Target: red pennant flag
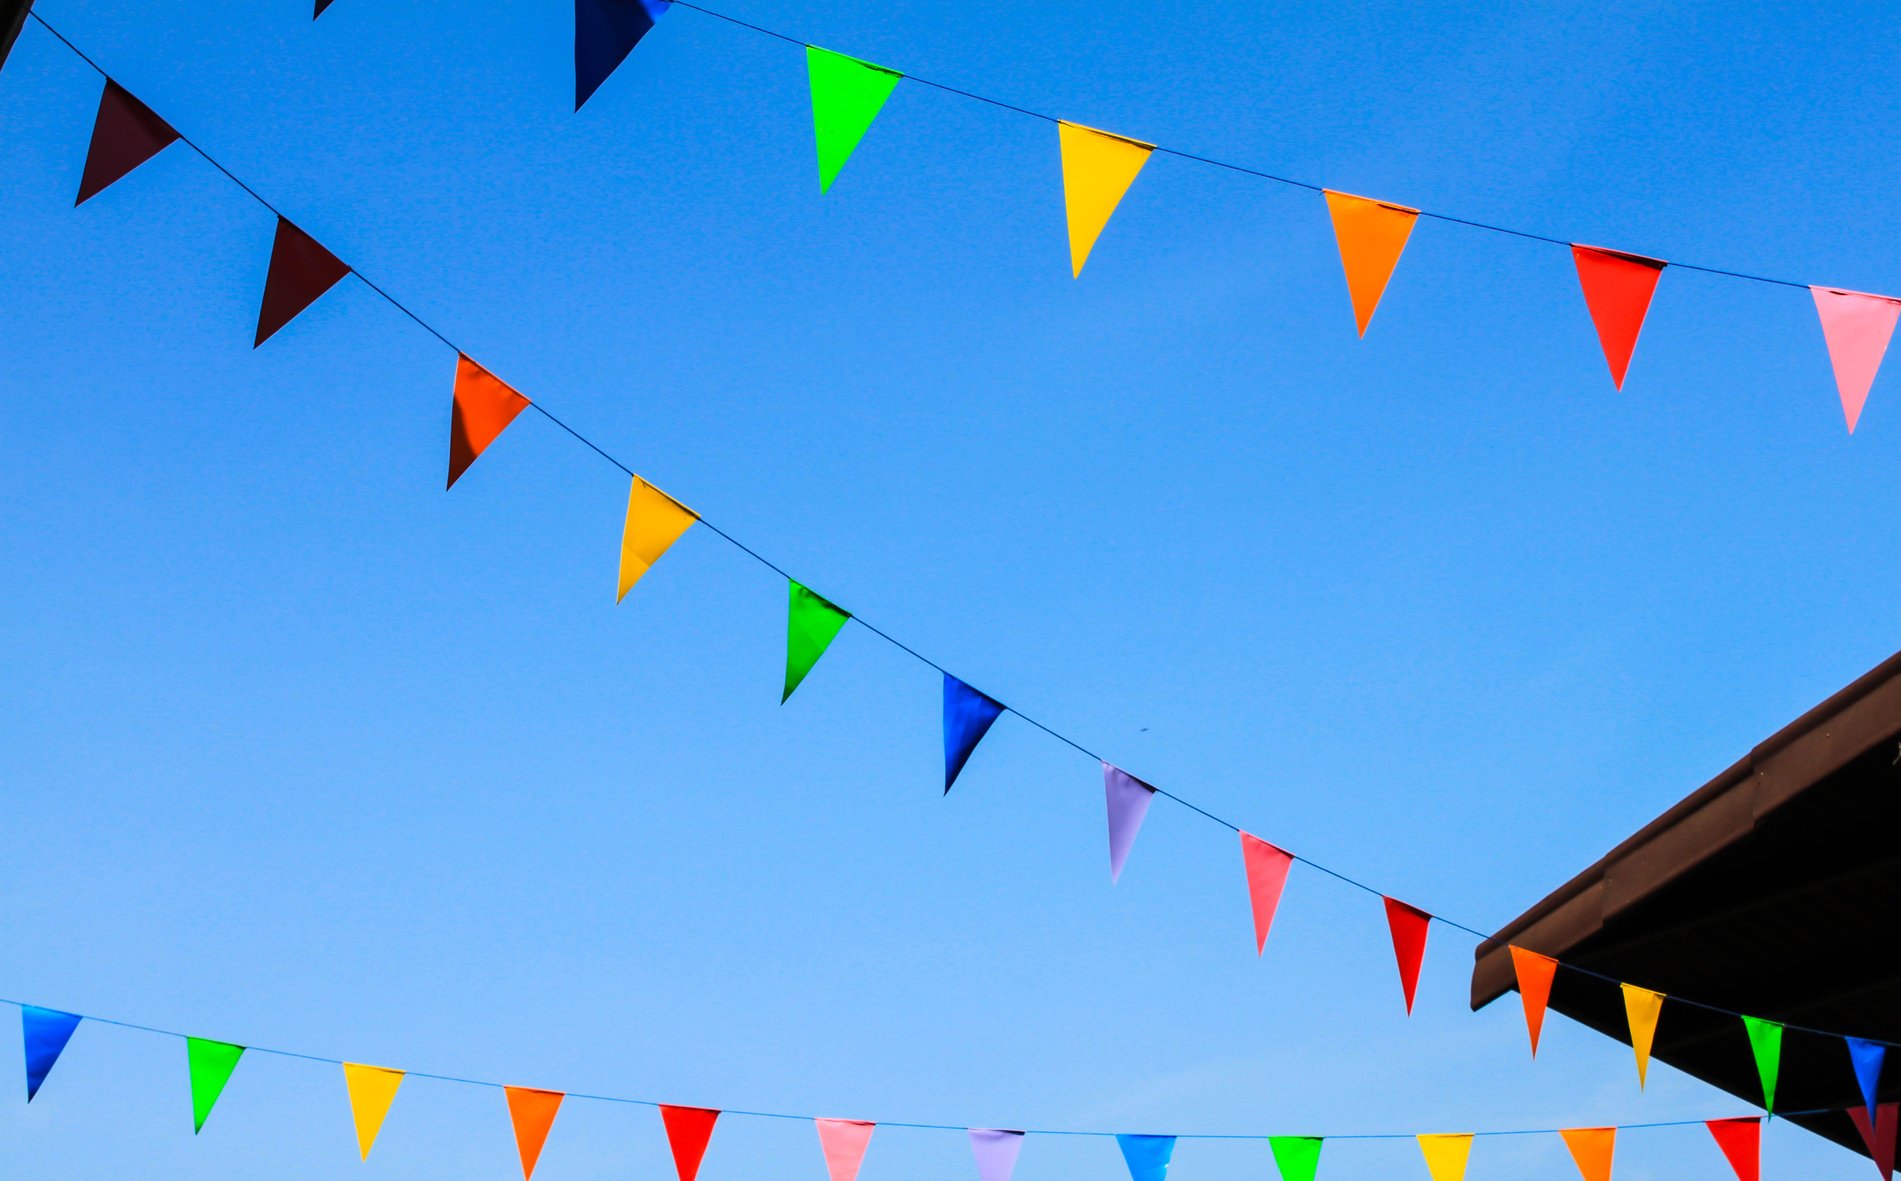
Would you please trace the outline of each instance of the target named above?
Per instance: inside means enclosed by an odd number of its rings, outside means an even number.
[[[177,132],[142,103],[108,78],[104,87],[75,205],[81,204],[118,180],[180,138]]]
[[[483,367],[464,355],[459,355],[452,411],[452,432],[447,486],[451,488],[468,468],[530,402]]]
[[[688,1107],[660,1105],[661,1115],[680,1181],[695,1181],[717,1119],[721,1113],[716,1110]]]
[[[1620,390],[1636,343],[1665,262],[1637,255],[1574,244],[1572,248],[1582,290],[1616,387]]]
[[[1532,1056],[1536,1056],[1544,1017],[1548,1006],[1550,992],[1558,965],[1557,960],[1510,945],[1510,952],[1520,993],[1530,1040]]]
[[[1706,1121],[1706,1125],[1740,1181],[1760,1181],[1760,1142],[1761,1120],[1757,1117]]]
[[[1849,1113],[1883,1181],[1891,1177],[1895,1166],[1898,1116],[1901,1112],[1901,1104],[1887,1103],[1878,1106],[1872,1127],[1865,1107],[1850,1108]]]
[[[302,230],[279,216],[254,345],[258,346],[325,293],[351,270]]]
[[[1849,432],[1853,433],[1901,312],[1901,301],[1882,296],[1817,287],[1810,288],[1824,332]]]
[[[1240,836],[1257,943],[1257,955],[1263,952],[1293,859],[1291,855],[1243,831]]]
[[[1385,908],[1405,998],[1407,1014],[1412,1012],[1417,983],[1425,949],[1431,916],[1426,912],[1390,897],[1384,897]]]
[[[505,1093],[518,1146],[525,1181],[531,1181],[533,1172],[564,1097],[563,1093],[516,1087],[504,1087]]]

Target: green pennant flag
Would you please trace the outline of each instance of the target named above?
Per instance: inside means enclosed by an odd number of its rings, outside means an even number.
[[[245,1049],[241,1046],[192,1037],[187,1037],[189,1070],[194,1114],[194,1134],[201,1130]]]
[[[807,45],[809,76],[822,193],[828,190],[902,77],[898,72],[834,52]]]
[[[1784,1026],[1776,1022],[1744,1016],[1744,1022],[1764,1092],[1764,1110],[1772,1114],[1779,1071],[1780,1053]]]
[[[1323,1142],[1322,1138],[1298,1136],[1269,1136],[1269,1142],[1275,1159],[1284,1181],[1314,1181]]]
[[[788,699],[820,658],[850,615],[796,581],[789,579],[789,605],[786,673],[782,704]]]

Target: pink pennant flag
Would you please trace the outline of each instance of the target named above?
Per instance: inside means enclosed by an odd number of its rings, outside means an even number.
[[[1153,787],[1104,762],[1104,773],[1112,883],[1117,881],[1155,795]]]
[[[818,1118],[814,1120],[831,1181],[855,1181],[875,1125],[870,1121]]]
[[[1810,287],[1828,346],[1849,433],[1853,433],[1901,312],[1901,302],[1889,297],[1818,287]]]
[[[1243,831],[1240,836],[1257,943],[1257,956],[1263,952],[1293,858],[1290,854]]]
[[[1418,979],[1423,959],[1431,916],[1427,912],[1390,897],[1384,897],[1384,903],[1408,1013],[1412,1012]]]

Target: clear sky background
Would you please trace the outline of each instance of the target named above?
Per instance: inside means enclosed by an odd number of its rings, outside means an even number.
[[[1611,387],[1564,249],[1422,221],[1364,343],[1357,340],[1323,203],[1316,195],[1157,156],[1073,282],[1052,125],[902,85],[828,197],[819,196],[800,51],[677,8],[578,117],[564,3],[340,1],[313,26],[306,2],[42,0],[43,15],[330,246],[522,390],[812,585],[1002,699],[1267,838],[1480,928],[1506,921],[1780,726],[1896,649],[1901,389],[1888,373],[1848,438],[1807,292],[1667,271],[1623,393]],[[942,799],[937,675],[854,627],[782,709],[784,583],[697,529],[617,608],[612,596],[624,479],[529,414],[444,495],[452,353],[351,280],[253,353],[271,218],[178,146],[74,212],[98,78],[32,26],[0,79],[5,409],[0,435],[0,746],[7,800],[4,996],[257,1045],[510,1083],[729,1108],[1030,1128],[1334,1134],[1627,1123],[1744,1114],[1744,1105],[1659,1066],[1640,1094],[1628,1049],[1554,1016],[1534,1066],[1515,999],[1467,1012],[1471,941],[1438,927],[1408,1020],[1377,900],[1296,867],[1266,958],[1257,962],[1233,835],[1159,800],[1119,886],[1108,884],[1098,767],[1008,716]],[[1900,25],[1884,5],[1293,3],[1278,6],[712,0],[715,7],[893,67],[1167,145],[1421,207],[1663,257],[1865,290],[1896,289]],[[499,1092],[410,1082],[364,1167],[334,1066],[249,1056],[196,1140],[178,1041],[86,1025],[34,1105],[0,1102],[0,1152],[19,1176],[509,1178],[518,1166]],[[670,1176],[653,1111],[571,1101],[536,1174],[548,1180]],[[713,1139],[705,1180],[824,1177],[810,1125],[730,1118]],[[961,1135],[880,1130],[863,1181],[974,1177]],[[1730,1176],[1705,1132],[1628,1134],[1619,1179]],[[1125,1176],[1110,1140],[1032,1138],[1020,1181]],[[1480,1141],[1471,1181],[1575,1176],[1556,1137]],[[1866,1163],[1778,1122],[1767,1133],[1767,1177],[1863,1176]],[[1194,1141],[1176,1153],[1178,1181],[1271,1177],[1265,1144]],[[1410,1142],[1329,1144],[1326,1180],[1426,1176]],[[0,1094],[21,1094],[18,1055],[4,1052]]]

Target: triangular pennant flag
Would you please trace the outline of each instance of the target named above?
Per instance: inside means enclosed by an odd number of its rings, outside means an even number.
[[[1431,918],[1427,912],[1390,897],[1383,897],[1384,904],[1405,999],[1407,1013],[1411,1015]]]
[[[1323,1140],[1319,1137],[1293,1136],[1269,1136],[1269,1143],[1283,1181],[1315,1181]]]
[[[1885,1058],[1885,1047],[1879,1043],[1851,1037],[1845,1039],[1851,1063],[1867,1109],[1875,1109],[1878,1105],[1879,1082]]]
[[[504,1087],[505,1093],[525,1180],[530,1179],[564,1097],[564,1093],[517,1087]]]
[[[1263,952],[1293,859],[1290,854],[1243,831],[1240,836],[1256,937],[1258,955]]]
[[[453,396],[450,453],[447,487],[452,488],[460,477],[530,402],[483,367],[465,355],[459,355]]]
[[[576,0],[575,15],[575,110],[579,110],[622,62],[670,6],[670,0]]]
[[[1760,1181],[1760,1143],[1761,1121],[1759,1117],[1748,1117],[1707,1121],[1706,1126],[1740,1181]]]
[[[118,180],[181,137],[167,123],[116,83],[108,79],[105,83],[75,204],[81,204]]]
[[[245,1047],[211,1040],[187,1037],[188,1063],[194,1118],[194,1134],[200,1132],[240,1059]]]
[[[855,1181],[875,1126],[871,1121],[819,1118],[814,1120],[831,1181]]]
[[[313,20],[320,17],[334,0],[315,0],[315,9],[313,15]]]
[[[1848,1113],[1883,1181],[1891,1177],[1896,1160],[1897,1126],[1901,1121],[1901,1104],[1890,1103],[1879,1105],[1872,1125],[1866,1108],[1852,1108]]]
[[[1901,301],[1882,296],[1820,287],[1810,287],[1826,340],[1849,433],[1853,433],[1901,313]]]
[[[1621,988],[1640,1081],[1640,1089],[1647,1082],[1647,1068],[1654,1040],[1654,1036],[1665,994],[1623,983]]]
[[[1152,787],[1104,761],[1103,766],[1104,773],[1112,885],[1117,881],[1155,795]]]
[[[821,190],[826,192],[903,76],[899,72],[814,46],[806,46]]]
[[[947,794],[978,744],[1004,709],[1003,705],[946,672],[943,687],[943,727],[945,758],[945,779],[944,790]]]
[[[1573,244],[1572,249],[1582,291],[1616,387],[1621,390],[1634,348],[1665,262],[1638,255]]]
[[[1462,1181],[1466,1171],[1473,1134],[1421,1134],[1416,1137],[1427,1164],[1432,1181]]]
[[[1616,1127],[1570,1129],[1559,1131],[1584,1181],[1611,1181],[1616,1134]]]
[[[1025,1134],[1020,1131],[996,1129],[969,1129],[968,1134],[980,1181],[1011,1181],[1022,1146]]]
[[[404,1072],[359,1064],[345,1063],[343,1069],[362,1160],[366,1161],[404,1078]]]
[[[1116,1139],[1131,1175],[1132,1181],[1164,1181],[1176,1142],[1176,1137],[1165,1135],[1117,1134]]]
[[[256,348],[350,272],[350,268],[296,226],[279,216],[254,343]]]
[[[621,601],[629,591],[651,567],[698,518],[697,514],[638,476],[632,478],[620,552],[617,602]]]
[[[1555,959],[1514,946],[1509,946],[1530,1039],[1532,1057],[1536,1056],[1551,989],[1558,964]]]
[[[782,704],[790,697],[827,649],[850,615],[796,581],[788,579],[790,595],[788,621],[787,656]]]
[[[712,1109],[661,1105],[660,1113],[680,1181],[695,1181],[720,1112]]]
[[[1363,338],[1419,215],[1419,210],[1329,190],[1325,193],[1360,334]]]
[[[1763,1088],[1765,1111],[1773,1113],[1775,1094],[1779,1073],[1783,1025],[1772,1021],[1746,1016],[1742,1017]]]
[[[1153,145],[1065,121],[1058,122],[1073,273],[1078,278],[1096,240],[1154,149]]]
[[[31,1102],[82,1020],[78,1015],[23,1004],[21,1008],[23,1034],[27,1099]]]

